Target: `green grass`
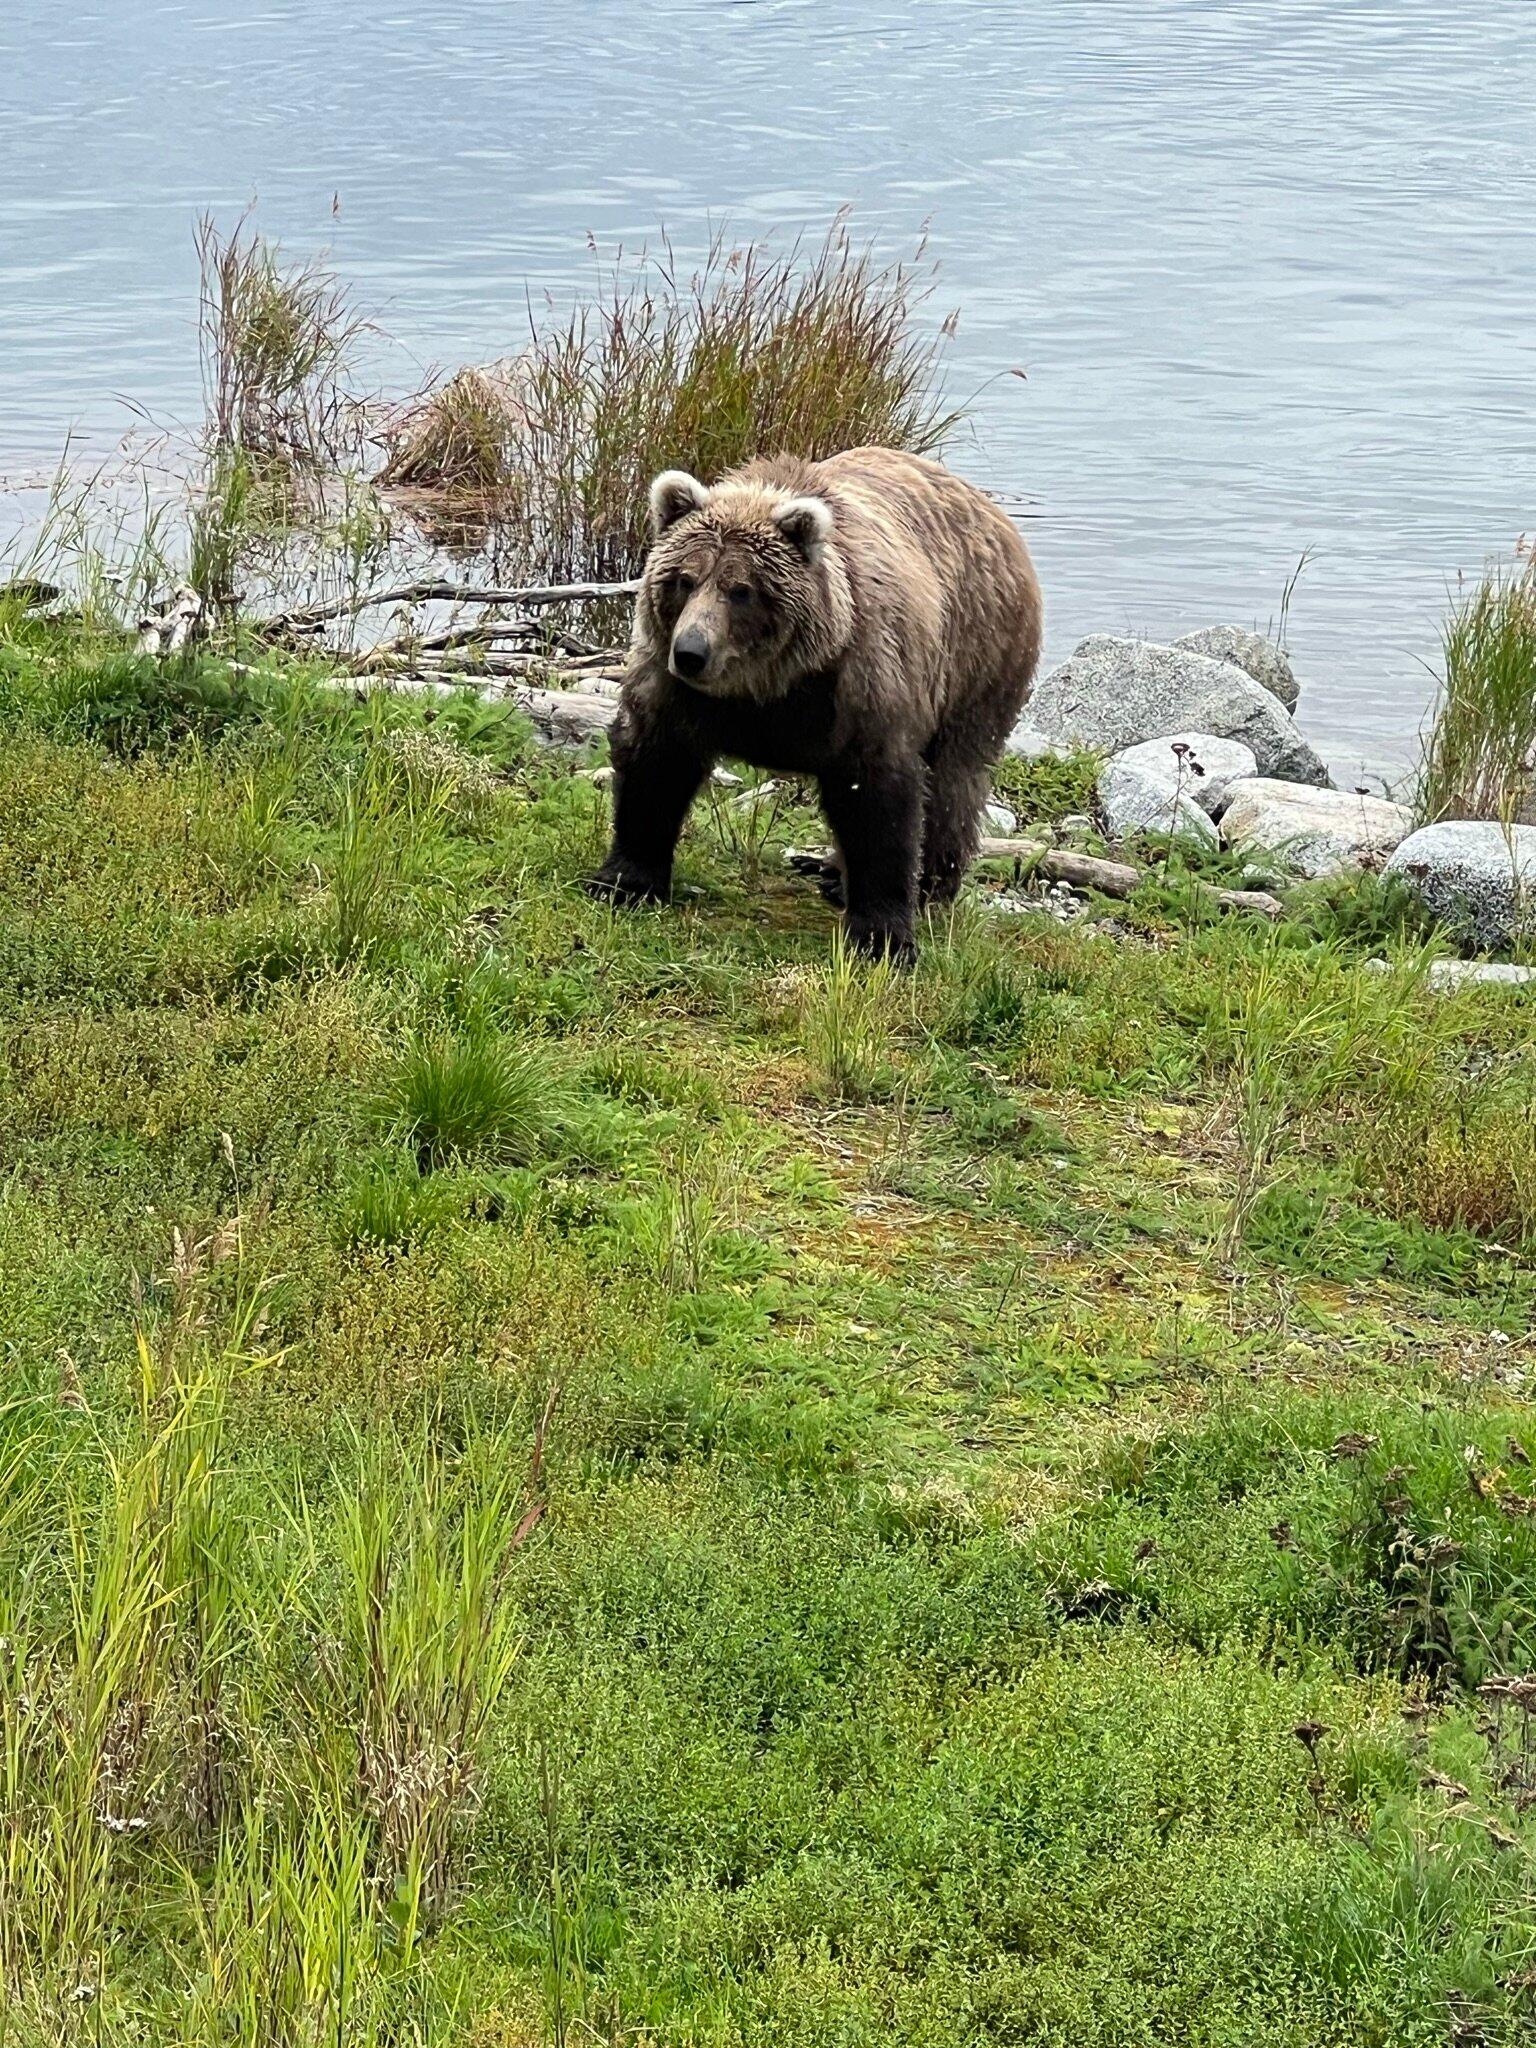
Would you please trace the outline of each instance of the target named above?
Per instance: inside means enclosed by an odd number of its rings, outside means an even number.
[[[1536,1715],[1536,1433],[1530,1421],[1535,1056],[1520,998],[1425,989],[1422,934],[1382,889],[1309,894],[1282,926],[1204,917],[1175,867],[1114,912],[1119,935],[986,911],[980,891],[928,930],[911,974],[861,966],[779,852],[816,832],[793,787],[749,821],[701,807],[683,843],[676,905],[622,915],[579,891],[604,836],[606,795],[494,705],[355,697],[296,666],[134,663],[115,642],[13,611],[0,624],[0,1150],[0,2042],[454,2048],[566,2043],[1040,2044],[1040,2048],[1517,2048],[1536,2029]],[[1031,794],[1032,819],[1077,806],[1080,776]]]
[[[1427,738],[1417,806],[1422,821],[1470,818],[1511,822],[1529,814],[1536,763],[1536,565],[1529,560],[1511,570],[1492,570],[1451,613],[1443,635],[1444,678],[1433,726]]]

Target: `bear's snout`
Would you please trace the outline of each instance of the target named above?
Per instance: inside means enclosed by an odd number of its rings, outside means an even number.
[[[679,631],[673,640],[671,648],[671,665],[675,675],[686,682],[696,680],[702,676],[709,664],[711,650],[707,637],[699,627],[691,626]]]

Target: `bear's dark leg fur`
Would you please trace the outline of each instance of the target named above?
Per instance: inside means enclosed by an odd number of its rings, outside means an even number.
[[[946,905],[954,900],[976,854],[983,808],[989,792],[990,759],[978,760],[973,751],[939,741],[931,752],[925,804],[919,896],[922,905]]]
[[[910,960],[915,952],[914,919],[923,794],[923,770],[918,762],[865,763],[855,770],[824,773],[820,780],[823,805],[841,854],[846,887],[846,928],[850,941],[864,952]]]
[[[668,900],[676,842],[689,808],[713,763],[664,710],[647,719],[627,707],[614,726],[612,738],[614,829],[609,857],[587,884],[589,893],[624,903]]]

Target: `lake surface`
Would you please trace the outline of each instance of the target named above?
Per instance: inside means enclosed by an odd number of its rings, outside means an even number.
[[[947,382],[976,412],[950,458],[1026,516],[1047,591],[1053,659],[1092,629],[1174,634],[1215,621],[1266,624],[1303,549],[1312,551],[1289,615],[1305,721],[1343,773],[1409,759],[1427,702],[1447,591],[1536,522],[1536,17],[1531,0],[1440,1],[998,0],[519,0],[249,0],[6,0],[0,25],[0,473],[14,480],[53,462],[71,430],[85,447],[109,448],[141,408],[164,423],[197,418],[195,215],[207,206],[229,221],[255,198],[258,224],[298,254],[325,249],[393,339],[379,375],[407,388],[432,364],[479,360],[517,345],[526,291],[566,296],[591,274],[589,244],[638,246],[666,229],[685,262],[719,220],[746,231],[819,232],[839,205],[896,253],[927,223],[941,271],[935,313],[960,309]]]

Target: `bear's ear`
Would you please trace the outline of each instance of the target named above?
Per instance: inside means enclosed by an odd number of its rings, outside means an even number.
[[[796,496],[785,501],[773,513],[774,524],[808,561],[814,563],[831,536],[834,522],[831,508],[821,499],[808,496]]]
[[[670,470],[657,475],[650,488],[650,510],[655,534],[658,539],[678,520],[705,507],[709,501],[709,489],[689,473],[678,470]]]

